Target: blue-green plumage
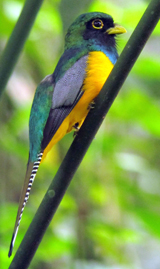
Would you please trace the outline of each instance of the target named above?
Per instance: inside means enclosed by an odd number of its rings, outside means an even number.
[[[37,154],[41,152],[41,143],[43,139],[43,131],[51,108],[53,92],[54,88],[54,82],[52,76],[47,76],[40,84],[37,88],[32,106],[29,123],[29,129],[30,145],[30,149],[29,162],[35,162],[37,158]]]

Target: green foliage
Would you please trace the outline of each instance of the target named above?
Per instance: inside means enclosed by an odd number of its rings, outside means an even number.
[[[160,133],[160,105],[159,96],[160,78],[159,74],[160,66],[159,54],[160,28],[158,24],[151,37],[118,96],[115,101],[87,153],[62,202],[30,266],[31,269],[42,268],[74,268],[115,268],[119,269],[130,268],[155,269],[160,267],[159,251],[160,247],[160,215],[159,211],[160,195],[160,164],[159,159],[160,145],[159,141]],[[31,104],[36,86],[44,76],[52,73],[63,49],[64,26],[61,21],[66,21],[61,17],[64,12],[62,6],[64,1],[52,1],[44,1],[23,51],[0,102],[0,209],[1,213],[0,230],[0,260],[1,268],[8,268],[12,258],[8,259],[7,255],[18,205],[18,201],[24,177],[28,155],[28,122]],[[59,166],[73,139],[73,134],[69,134],[55,146],[40,168],[24,213],[15,246],[15,252],[18,247],[44,194]],[[111,14],[115,20],[127,29],[127,34],[118,38],[118,48],[120,53],[143,13],[147,5],[146,1],[107,1],[102,0],[90,1],[81,1],[81,12],[96,11],[101,11]],[[0,50],[2,51],[7,40],[17,20],[23,1],[2,0],[0,5],[1,31]],[[72,0],[72,4],[65,13],[72,11],[68,24],[72,22],[79,13]]]

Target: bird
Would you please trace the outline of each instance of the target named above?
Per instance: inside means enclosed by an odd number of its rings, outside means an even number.
[[[13,248],[18,231],[24,208],[28,200],[31,188],[40,164],[43,160],[50,149],[69,132],[73,130],[78,131],[92,106],[95,98],[99,93],[113,68],[118,58],[116,36],[126,32],[125,28],[115,23],[110,15],[100,12],[92,12],[81,14],[70,26],[66,34],[65,39],[64,51],[53,73],[45,77],[38,86],[36,90],[31,109],[29,124],[29,155],[24,183],[20,198],[18,211],[9,250],[8,257],[12,255]]]

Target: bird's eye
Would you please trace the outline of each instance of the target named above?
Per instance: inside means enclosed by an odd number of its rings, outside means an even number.
[[[102,20],[100,19],[96,19],[92,21],[92,27],[95,29],[102,29],[104,25]]]

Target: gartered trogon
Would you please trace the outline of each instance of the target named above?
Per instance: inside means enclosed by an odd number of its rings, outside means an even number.
[[[64,135],[73,130],[78,130],[81,126],[89,111],[91,104],[102,88],[114,65],[118,57],[115,38],[117,34],[125,33],[127,31],[121,26],[114,23],[112,17],[104,13],[97,12],[93,12],[80,15],[69,28],[66,34],[64,52],[59,61],[55,69],[54,73],[44,78],[37,88],[35,94],[31,110],[29,125],[29,139],[30,143],[29,156],[24,184],[21,195],[19,205],[15,226],[10,246],[9,256],[11,256],[23,211],[29,196],[30,190],[41,161],[54,144],[58,142]]]

